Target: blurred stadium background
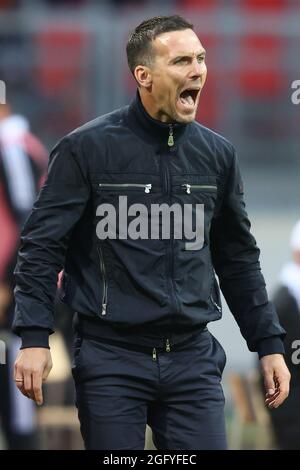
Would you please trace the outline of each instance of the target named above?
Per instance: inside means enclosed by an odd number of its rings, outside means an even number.
[[[237,147],[246,188],[246,200],[254,234],[262,251],[261,260],[270,295],[276,285],[279,270],[289,256],[288,242],[290,230],[299,216],[300,193],[299,176],[299,152],[300,107],[291,103],[292,81],[300,79],[299,60],[300,34],[300,0],[131,0],[0,0],[0,79],[6,82],[8,99],[16,111],[29,119],[33,131],[49,149],[63,135],[84,122],[127,103],[135,93],[135,84],[127,68],[125,53],[125,43],[129,31],[143,19],[160,14],[181,14],[194,23],[195,29],[207,51],[208,79],[200,101],[198,120],[229,138]],[[256,355],[248,352],[246,346],[230,313],[224,308],[224,319],[210,328],[223,345],[227,354],[227,364],[224,376],[224,387],[227,400],[228,425],[232,432],[231,448],[269,445],[255,440],[257,421],[260,431],[266,425],[267,417],[252,416],[243,400],[243,393],[229,375],[247,373],[256,367]],[[45,421],[43,447],[50,448],[61,445],[79,448],[80,440],[69,435],[73,417],[64,415],[65,424],[64,439],[55,444],[55,422],[49,425],[50,417],[42,416]],[[49,395],[54,405],[61,405],[53,390]],[[240,437],[246,423],[246,429],[254,428],[245,439]],[[62,416],[60,407],[57,416]]]

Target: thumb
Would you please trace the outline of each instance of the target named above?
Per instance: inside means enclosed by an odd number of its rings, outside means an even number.
[[[264,383],[266,392],[270,395],[273,395],[275,392],[275,388],[276,388],[274,380],[273,372],[264,372]]]

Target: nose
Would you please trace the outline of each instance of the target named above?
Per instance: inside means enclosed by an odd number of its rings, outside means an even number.
[[[192,62],[191,66],[190,75],[189,73],[191,79],[195,79],[200,78],[203,73],[203,62],[199,63],[197,59],[198,58],[194,58],[193,62]]]

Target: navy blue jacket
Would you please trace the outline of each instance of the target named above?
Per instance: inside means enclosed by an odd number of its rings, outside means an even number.
[[[13,330],[23,338],[23,347],[46,346],[48,334],[54,331],[53,306],[59,271],[64,267],[63,300],[83,317],[93,319],[99,325],[112,326],[120,331],[143,331],[156,326],[170,330],[195,331],[210,322],[220,319],[222,312],[219,286],[214,273],[218,276],[221,289],[251,351],[256,351],[261,355],[284,352],[282,338],[285,332],[280,326],[273,305],[269,302],[259,262],[259,250],[251,233],[243,197],[243,186],[234,148],[226,139],[196,122],[188,124],[166,124],[151,118],[144,109],[138,94],[130,105],[98,118],[77,129],[62,139],[51,152],[47,178],[23,230],[16,270],[16,309]],[[97,209],[103,202],[115,206],[117,220],[124,210],[118,206],[120,195],[126,195],[128,207],[136,203],[144,204],[149,211],[153,204],[192,204],[194,216],[196,204],[204,204],[204,241],[197,250],[186,250],[187,238],[177,239],[172,230],[169,238],[132,239],[127,236],[100,240],[96,232],[101,217]]]

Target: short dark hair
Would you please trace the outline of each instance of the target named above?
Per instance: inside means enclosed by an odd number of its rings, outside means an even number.
[[[137,65],[152,65],[154,53],[153,55],[152,41],[159,35],[163,33],[187,29],[194,29],[193,25],[180,16],[176,15],[171,16],[157,16],[146,20],[137,26],[130,36],[127,43],[126,49],[128,65],[132,73],[134,74],[134,70]]]

